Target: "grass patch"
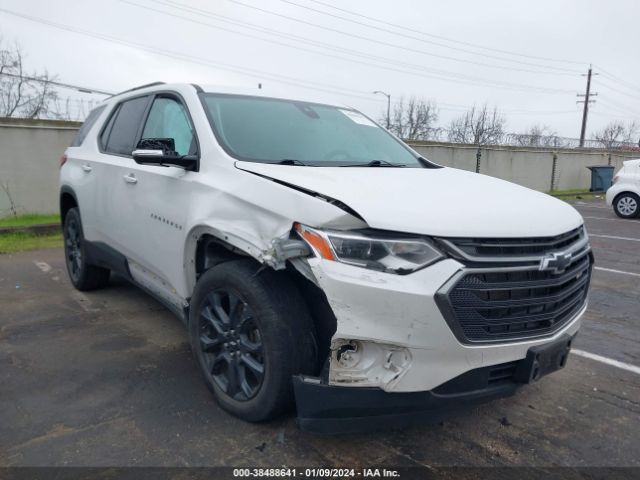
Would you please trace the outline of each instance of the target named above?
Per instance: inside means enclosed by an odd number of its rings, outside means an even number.
[[[62,233],[58,233],[49,235],[35,235],[27,233],[12,233],[0,235],[0,254],[14,253],[19,252],[32,250],[56,248],[61,248],[63,245]]]
[[[24,214],[22,215],[0,218],[0,227],[18,227],[42,224],[60,223],[60,216],[57,214]]]

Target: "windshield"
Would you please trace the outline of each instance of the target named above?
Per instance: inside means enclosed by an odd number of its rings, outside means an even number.
[[[244,161],[298,165],[329,166],[356,166],[361,165],[422,167],[420,161],[406,146],[362,114],[351,109],[312,103],[278,99],[235,95],[203,94],[203,102],[213,129],[220,143],[231,156]]]

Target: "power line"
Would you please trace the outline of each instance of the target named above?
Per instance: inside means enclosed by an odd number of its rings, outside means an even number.
[[[575,114],[579,112],[576,110],[566,110],[544,111],[526,110],[516,111],[502,110],[502,112],[511,115],[516,115],[520,114],[527,115],[537,114],[542,115],[556,115]]]
[[[227,0],[233,3],[274,16],[287,19],[299,23],[335,33],[389,47],[420,54],[468,64],[478,64],[480,63],[443,55],[436,54],[417,49],[412,48],[402,45],[391,43],[376,39],[337,29],[276,12],[245,3],[239,0]],[[525,62],[515,61],[519,63],[532,66],[541,66],[536,64],[532,64]],[[570,70],[564,70],[567,72],[576,73]],[[479,64],[485,66],[486,64]]]
[[[348,58],[307,49],[302,47],[248,34],[180,15],[139,4],[130,0],[119,0],[122,2],[140,8],[201,25],[218,30],[228,31],[232,33],[285,46],[297,50],[306,51],[354,63],[358,63],[369,66],[425,78],[450,81],[476,86],[480,84],[494,88],[516,90],[549,94],[573,92],[570,90],[566,90],[507,82],[495,81],[488,79],[459,74],[452,72],[424,67],[420,65],[397,62],[384,57],[374,56],[358,51],[342,48],[346,53],[389,63],[403,65],[434,73],[426,74],[374,64],[365,61]],[[187,7],[179,7],[168,5],[180,10],[212,17],[220,16],[206,10]],[[151,0],[156,3],[183,5],[176,2],[170,2],[159,0]]]
[[[379,27],[363,22],[330,13],[317,9],[303,5],[291,0],[280,0],[281,2],[296,6],[300,8],[322,14],[323,15],[342,20],[369,28],[418,41],[466,53],[504,61],[546,68],[550,68],[561,71],[570,72],[573,74],[580,72],[557,67],[553,67],[516,60],[483,53],[475,52],[462,48],[452,46],[418,37],[397,32],[384,28]]]
[[[612,81],[616,82],[621,85],[630,90],[636,91],[640,91],[640,88],[636,85],[627,82],[612,74],[606,70],[599,66],[597,66],[598,70],[600,71],[602,75]]]
[[[203,9],[168,0],[149,0],[155,3],[173,8],[180,11],[201,15],[229,24],[229,23],[244,28],[300,42],[338,52],[401,66],[445,75],[462,76],[458,73],[426,67],[423,65],[400,61],[382,56],[374,55],[360,51],[321,42],[310,38],[283,32],[252,23],[239,20]],[[471,60],[453,59],[457,61],[492,68],[529,73],[548,75],[571,76],[575,73],[544,71],[475,62]],[[119,0],[125,3],[197,23],[210,25],[203,22],[149,7],[127,0]],[[304,50],[298,45],[285,44],[260,37],[252,37],[298,50]],[[242,35],[251,36],[246,34],[216,26],[216,28]],[[311,50],[306,50],[325,56],[331,56],[324,53]],[[429,53],[432,55],[450,60],[451,58]],[[486,79],[479,79],[479,81],[491,81]]]
[[[610,103],[614,105],[618,108],[625,109],[631,111],[635,113],[639,113],[640,112],[640,108],[636,107],[630,105],[625,103],[621,103],[612,99],[608,97],[605,97],[605,101]]]
[[[381,103],[378,99],[363,95],[342,92],[346,89],[353,93],[358,91],[336,86],[265,72],[254,69],[210,61],[196,56],[160,49],[146,45],[117,38],[112,36],[101,34],[54,22],[1,8],[0,12],[19,17],[26,20],[73,33],[98,39],[106,42],[119,44],[154,54],[176,59],[182,61],[230,71],[238,74],[261,79],[267,78],[279,82],[317,91],[326,92],[377,103]],[[557,114],[574,113],[566,111],[504,110],[505,113],[521,114]],[[108,95],[113,93],[102,90],[91,89],[61,82],[55,82],[63,86],[76,89],[91,90],[97,93]],[[438,107],[444,110],[466,109],[470,108],[464,105],[443,103],[444,107]],[[365,94],[369,92],[358,92]]]
[[[621,113],[625,113],[625,114],[633,116],[640,117],[640,112],[636,110],[634,111],[625,107],[622,107],[615,104],[609,100],[610,101],[603,100],[601,97],[600,101],[604,106],[610,109],[613,109]]]
[[[478,45],[474,43],[466,42],[438,35],[431,34],[423,31],[411,28],[407,26],[386,21],[346,9],[318,0],[308,0],[314,3],[318,4],[352,15],[404,30],[410,31],[421,35],[475,48],[478,49],[491,51],[508,55],[517,56],[538,60],[580,65],[583,65],[587,62],[583,62],[531,55],[499,49]]]
[[[340,92],[345,88],[312,81],[299,79],[282,75],[265,72],[245,67],[217,62],[192,55],[165,50],[103,34],[97,33],[32,16],[0,8],[0,12],[19,17],[27,20],[70,32],[99,39],[108,42],[123,45],[136,49],[186,62],[212,67],[255,78],[261,79],[265,78],[302,88],[350,97],[380,103],[378,99],[367,96]]]
[[[9,77],[49,84],[64,88],[76,90],[82,93],[93,94],[97,94],[109,96],[113,95],[113,93],[98,89],[69,84],[51,80],[47,79],[40,78],[15,74],[7,72],[0,72],[0,75]]]
[[[604,117],[609,118],[629,120],[637,119],[637,116],[629,115],[622,114],[617,112],[601,111],[595,110],[591,112],[590,111],[591,115],[595,115],[599,117]]]
[[[640,100],[640,96],[631,94],[623,91],[603,82],[599,82],[599,85],[607,89],[614,91],[618,93],[634,99]]]

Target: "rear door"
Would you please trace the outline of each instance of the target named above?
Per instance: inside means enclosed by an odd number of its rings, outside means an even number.
[[[129,230],[130,226],[125,219],[129,206],[125,198],[131,189],[124,178],[127,168],[135,164],[131,154],[139,137],[143,120],[148,110],[152,96],[148,94],[136,97],[126,99],[116,105],[101,132],[99,139],[99,146],[100,152],[98,160],[101,164],[100,179],[96,193],[96,210],[99,221],[97,227],[97,239],[123,254],[129,256],[134,254],[128,241],[130,234]]]

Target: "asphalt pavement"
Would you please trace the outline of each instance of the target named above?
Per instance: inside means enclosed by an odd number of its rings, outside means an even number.
[[[0,256],[0,466],[335,466],[350,467],[376,465],[441,467],[446,466],[640,466],[640,220],[620,220],[601,202],[575,204],[586,220],[596,258],[589,308],[566,369],[521,389],[515,396],[489,403],[457,415],[441,423],[396,431],[323,437],[298,431],[293,414],[266,424],[247,424],[227,414],[216,405],[201,379],[192,359],[184,326],[161,305],[128,283],[116,280],[107,289],[85,294],[75,291],[68,282],[61,249]]]

